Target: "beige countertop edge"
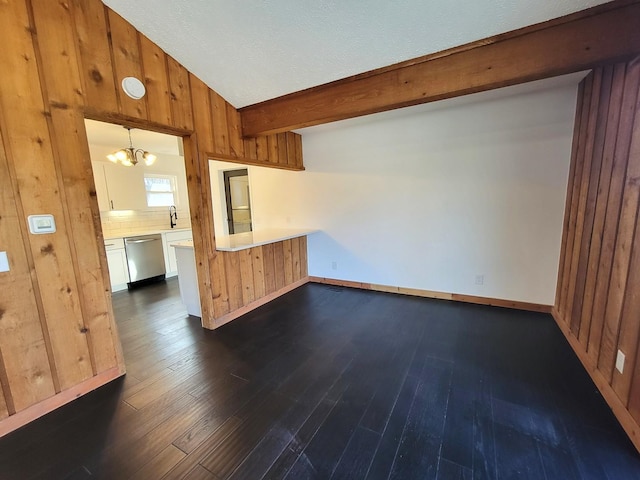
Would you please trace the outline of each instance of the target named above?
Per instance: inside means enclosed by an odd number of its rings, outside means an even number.
[[[191,227],[185,227],[183,228],[179,228],[160,230],[155,230],[134,232],[130,232],[126,234],[118,235],[113,235],[105,236],[104,241],[111,240],[139,236],[177,232],[187,231],[191,230]]]
[[[281,229],[272,229],[264,231],[250,232],[241,234],[219,237],[216,240],[216,250],[232,252],[251,248],[277,242],[308,235],[318,232],[320,230],[314,229],[297,229],[293,230]],[[193,241],[180,241],[169,243],[169,246],[176,248],[193,249]],[[254,234],[258,237],[255,241],[253,238]]]
[[[258,231],[220,237],[216,238],[216,250],[233,252],[255,247],[265,245],[312,234],[318,232],[318,229],[267,229],[269,230]]]

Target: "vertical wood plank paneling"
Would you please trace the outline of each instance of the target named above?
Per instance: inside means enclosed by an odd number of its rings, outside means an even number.
[[[597,102],[598,106],[595,119],[593,141],[589,142],[593,146],[587,149],[585,162],[589,161],[591,165],[588,185],[584,207],[584,217],[578,264],[571,322],[572,330],[578,338],[582,328],[581,324],[583,304],[591,244],[596,205],[602,161],[604,142],[611,90],[613,71],[613,67],[607,67],[603,69],[600,91],[594,91],[593,95],[598,97]],[[588,329],[582,332],[588,336]]]
[[[137,31],[119,15],[108,9],[108,20],[110,32],[114,80],[118,97],[119,109],[122,114],[139,119],[147,119],[147,96],[137,101],[123,93],[120,87],[122,80],[126,77],[144,78],[140,58],[138,35]]]
[[[285,266],[284,251],[283,242],[278,242],[274,244],[274,257],[275,279],[275,286],[276,290],[283,288],[285,284]]]
[[[585,83],[583,80],[579,85],[576,101],[577,103],[576,113],[574,119],[574,125],[572,147],[572,154],[568,179],[566,198],[565,204],[569,207],[573,204],[572,199],[576,175],[576,160],[578,148],[578,142],[581,125],[584,96]],[[569,277],[565,273],[566,261],[561,261],[567,258],[566,252],[569,241],[569,235],[571,216],[571,208],[565,208],[561,246],[560,258],[557,281],[556,296],[556,304],[559,311],[564,313],[566,307],[563,293],[565,290],[565,283]]]
[[[291,240],[291,244],[292,260],[293,264],[292,265],[293,279],[294,283],[302,278],[300,264],[300,237]]]
[[[213,320],[215,316],[214,305],[214,290],[211,284],[212,275],[210,269],[210,252],[215,248],[211,243],[213,239],[208,233],[206,215],[202,216],[205,209],[201,204],[203,200],[199,193],[201,184],[200,175],[200,163],[202,159],[199,154],[197,134],[183,140],[188,191],[194,247],[196,254],[196,271],[198,279],[199,292],[206,292],[200,296],[202,320],[203,326],[207,328],[214,328]]]
[[[140,50],[145,79],[144,83],[147,91],[147,95],[150,100],[148,103],[148,108],[149,120],[164,125],[173,125],[171,111],[171,107],[168,72],[167,67],[167,56],[157,45],[152,42],[144,35],[140,35]]]
[[[0,350],[0,380],[9,414],[14,413],[45,399],[55,394],[53,378],[33,285],[26,247],[22,237],[24,225],[22,221],[23,216],[16,203],[16,197],[3,140],[2,123],[0,123],[0,244],[8,253],[10,271],[0,273]],[[5,6],[0,5],[0,25],[4,27],[2,19],[12,19]],[[4,109],[0,99],[0,120]]]
[[[9,416],[9,412],[5,398],[4,389],[5,388],[2,383],[1,381],[0,383],[0,421],[8,417]],[[2,368],[2,365],[0,365],[0,368]]]
[[[253,249],[246,249],[239,252],[238,251],[240,263],[240,271],[242,287],[242,299],[243,305],[247,305],[255,300],[254,280],[253,263]]]
[[[296,134],[292,132],[286,132],[287,146],[287,165],[293,167],[297,167],[296,152]]]
[[[257,146],[257,138],[250,138],[248,139],[244,139],[244,154],[247,159],[254,161],[258,161]]]
[[[34,0],[32,4],[36,30],[50,40],[38,43],[45,79],[48,100],[51,105],[50,120],[56,169],[61,174],[64,186],[66,222],[74,239],[71,250],[75,275],[83,289],[78,284],[76,294],[83,317],[79,327],[86,335],[94,375],[107,370],[119,362],[117,343],[110,320],[111,304],[99,282],[94,282],[105,270],[106,264],[101,263],[99,242],[100,222],[98,209],[92,208],[91,193],[94,189],[88,150],[84,147],[86,136],[81,108],[82,104],[80,72],[78,68],[79,63],[75,51],[67,47],[73,44],[74,36],[72,14],[64,3],[39,0]]]
[[[212,111],[212,119],[214,139],[214,153],[229,155],[230,151],[228,134],[226,103],[224,99],[214,91],[210,90],[211,105]]]
[[[106,112],[114,112],[118,111],[116,88],[114,81],[109,41],[107,31],[107,25],[105,7],[101,2],[81,0],[73,0],[74,17],[77,36],[77,41],[80,51],[86,104],[99,111]]]
[[[637,146],[634,153],[634,143],[640,141],[640,137],[635,131],[640,125],[640,108],[637,107],[632,146],[630,152],[616,241],[609,292],[605,314],[598,368],[609,381],[612,377],[619,337],[620,319],[627,284],[633,237],[635,232],[638,204],[640,197],[640,186],[638,182],[640,175],[640,162],[632,155],[640,151]]]
[[[611,95],[608,101],[608,116],[606,124],[604,143],[602,155],[602,165],[600,171],[599,185],[596,202],[589,255],[586,279],[582,304],[582,313],[580,321],[580,335],[581,343],[588,345],[590,333],[597,275],[601,256],[602,240],[602,233],[604,226],[606,209],[608,204],[616,141],[619,124],[626,66],[622,64],[618,64],[613,68]]]
[[[572,192],[565,209],[569,217],[566,249],[562,251],[561,264],[562,277],[558,288],[565,288],[573,282],[575,289],[572,298],[560,293],[555,316],[560,325],[571,317],[570,331],[562,327],[589,372],[636,445],[640,444],[637,435],[640,419],[640,267],[640,161],[640,56],[631,62],[597,69],[583,82],[586,93],[590,77],[594,78],[592,95],[584,95],[577,110],[582,108],[581,123],[584,118],[584,110],[589,109],[589,128],[583,133],[582,122],[575,134],[572,159]],[[626,355],[623,373],[614,368],[618,349]],[[598,96],[595,86],[598,75],[602,75],[602,87]],[[593,129],[593,111],[597,96],[598,108],[597,120]],[[580,167],[581,156],[585,156],[585,163]],[[575,236],[572,246],[568,238]],[[577,264],[578,268],[566,268]]]
[[[631,382],[637,383],[640,372],[640,354],[638,345],[640,338],[640,230],[638,226],[640,222],[640,212],[636,205],[636,217],[632,220],[635,224],[634,238],[631,249],[632,254],[629,267],[629,275],[627,279],[623,308],[620,320],[620,334],[617,346],[627,357],[630,361],[635,360],[633,364],[627,363],[623,374],[613,369],[613,388],[620,398],[627,404],[633,405],[634,412],[640,401],[640,394],[635,390],[631,390]],[[637,203],[640,195],[640,93],[636,99],[636,115],[633,125],[631,143],[629,150],[629,162],[627,168],[627,183],[625,187],[625,197],[627,193],[627,188],[633,192],[634,199]],[[629,397],[630,390],[637,395]],[[633,68],[639,67],[637,61]],[[623,204],[623,219],[625,209]]]
[[[628,408],[630,413],[639,425],[640,423],[640,375],[637,373],[640,372],[640,352],[638,350],[634,365],[632,365],[634,373],[632,377],[632,382],[628,399]]]
[[[171,57],[167,56],[167,61],[170,91],[171,109],[174,127],[186,130],[193,130],[193,121],[188,71],[181,65]]]
[[[277,135],[268,135],[267,138],[268,162],[273,163],[278,163],[280,155],[279,154],[279,146],[278,139]]]
[[[289,239],[282,242],[283,246],[284,270],[284,285],[288,285],[294,282],[294,273],[293,271],[294,267],[292,245],[293,240]]]
[[[631,249],[632,253],[620,321],[620,332],[617,346],[625,355],[628,360],[622,374],[617,369],[613,369],[612,386],[619,397],[626,405],[629,399],[629,393],[633,376],[637,373],[634,360],[638,352],[638,348],[640,328],[640,232],[637,228],[637,224],[640,219],[636,214],[636,229],[633,244]],[[640,163],[640,150],[631,156]]]
[[[606,211],[604,228],[602,234],[602,245],[596,280],[589,339],[587,351],[590,359],[597,364],[602,342],[602,336],[616,242],[622,199],[622,195],[626,173],[632,130],[635,114],[635,107],[640,85],[640,67],[637,63],[627,66],[624,87],[619,126],[616,140],[612,174]]]
[[[564,280],[562,283],[561,302],[564,321],[569,322],[571,317],[570,314],[573,298],[573,292],[570,292],[570,286],[571,272],[574,248],[576,240],[576,220],[578,209],[579,198],[583,172],[585,140],[587,136],[588,121],[593,87],[593,74],[589,74],[583,82],[583,86],[582,90],[583,94],[580,100],[582,104],[582,108],[576,148],[572,156],[575,164],[574,171],[574,177],[569,179],[570,184],[572,184],[571,200],[571,204],[567,206],[570,210],[565,256],[561,261],[563,264]]]
[[[304,167],[303,166],[303,147],[302,136],[299,134],[295,134],[294,140],[295,144],[295,165],[300,168]]]
[[[301,278],[304,278],[308,276],[308,268],[307,245],[307,236],[302,236],[304,237],[299,237],[300,245],[299,249],[300,251],[300,270]]]
[[[185,149],[185,162],[194,246],[196,253],[198,283],[200,292],[212,292],[201,296],[201,306],[203,323],[209,328],[215,326],[210,323],[215,316],[214,297],[220,298],[215,289],[220,287],[211,284],[211,268],[210,261],[215,251],[214,237],[210,233],[213,229],[213,218],[210,214],[210,189],[203,188],[202,174],[208,175],[208,159],[204,157],[204,152],[212,151],[213,147],[211,110],[208,86],[191,74],[190,81],[193,108],[194,126],[198,133],[183,141]]]
[[[211,260],[211,279],[213,295],[215,318],[219,318],[232,310],[230,299],[230,295],[225,268],[225,258],[222,252],[215,252]]]
[[[572,253],[568,292],[569,307],[567,314],[573,334],[577,336],[579,326],[574,322],[574,312],[577,306],[575,300],[576,285],[584,279],[578,278],[578,272],[583,234],[585,224],[586,208],[589,186],[591,182],[591,173],[593,144],[596,128],[602,78],[602,70],[597,70],[592,73],[593,77],[593,83],[590,91],[591,97],[586,128],[584,133],[582,171],[577,200],[577,214],[575,218],[575,235]]]
[[[287,137],[287,133],[280,133],[276,135],[278,148],[277,153],[277,158],[272,160],[276,163],[283,165],[287,165],[288,164],[287,160],[288,156],[287,148],[288,146]]]
[[[59,184],[47,122],[48,113],[44,106],[34,47],[29,33],[35,29],[31,26],[24,3],[14,9],[14,15],[9,29],[13,43],[7,54],[0,57],[1,63],[13,72],[8,80],[21,79],[20,84],[4,85],[2,90],[14,91],[15,95],[3,95],[4,122],[7,142],[12,153],[9,161],[13,166],[13,172],[20,187],[19,195],[25,214],[50,213],[58,220],[56,235],[28,235],[46,323],[61,389],[66,389],[83,381],[93,375],[84,328],[82,314],[78,301],[78,286],[74,271],[69,239],[70,235],[65,221],[66,217],[60,190],[64,187]],[[47,283],[56,278],[56,288],[51,288]],[[38,161],[23,161],[26,157]],[[18,110],[21,115],[14,115]]]
[[[255,138],[256,144],[256,150],[257,160],[261,162],[269,162],[269,149],[268,140],[266,136],[260,136]]]
[[[229,104],[225,102],[228,131],[228,136],[230,148],[230,155],[237,158],[245,158],[244,151],[244,143],[241,134],[242,128],[241,130],[240,116],[239,112]]]
[[[265,296],[266,292],[265,285],[264,264],[263,259],[263,247],[259,246],[252,249],[252,260],[253,274],[254,288],[255,298],[257,299]]]
[[[193,74],[190,74],[189,82],[192,99],[194,128],[197,133],[197,142],[202,151],[198,153],[203,154],[214,151],[213,126],[211,100],[208,86]],[[198,170],[193,174],[200,176],[201,172]]]
[[[239,252],[223,252],[224,262],[224,269],[225,269],[230,311],[235,310],[243,306],[242,278],[241,276]]]
[[[266,245],[263,245],[263,258],[265,285],[265,294],[273,293],[276,289],[275,269],[274,250],[274,244],[270,244]]]

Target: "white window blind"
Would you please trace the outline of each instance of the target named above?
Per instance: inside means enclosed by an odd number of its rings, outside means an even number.
[[[145,174],[144,179],[147,202],[147,207],[161,207],[177,205],[177,200],[178,198],[176,189],[177,177],[173,175]]]

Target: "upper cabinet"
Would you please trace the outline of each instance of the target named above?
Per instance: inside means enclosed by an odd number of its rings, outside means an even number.
[[[96,187],[98,202],[101,211],[114,210],[143,210],[147,208],[146,197],[144,183],[144,170],[138,166],[132,167],[125,167],[105,162],[92,162],[93,171]]]
[[[129,210],[139,211],[165,209],[171,204],[181,209],[188,209],[188,199],[185,167],[183,157],[174,155],[158,154],[158,158],[153,165],[147,166],[141,163],[128,167],[112,163],[103,158],[110,152],[108,148],[90,146],[92,162],[92,166],[97,198],[100,211]]]

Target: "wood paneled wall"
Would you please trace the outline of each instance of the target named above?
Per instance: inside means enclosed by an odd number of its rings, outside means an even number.
[[[12,0],[0,3],[0,154],[0,251],[7,251],[11,270],[0,274],[0,435],[125,372],[111,305],[109,283],[99,215],[83,118],[87,117],[183,136],[185,140],[185,158],[204,326],[213,328],[245,310],[306,280],[306,238],[297,239],[236,253],[216,252],[209,184],[209,157],[295,170],[303,170],[301,137],[291,132],[248,140],[241,139],[240,117],[233,107],[98,0]],[[54,214],[58,231],[52,234],[33,235],[28,232],[27,215],[47,213]],[[136,76],[144,81],[148,94],[138,102],[121,93],[120,82],[125,76]]]
[[[640,56],[633,61],[596,69],[580,84],[577,107],[555,310],[555,318],[636,446],[640,449],[640,285],[640,232],[638,228],[640,192]],[[618,349],[626,355],[623,374],[616,370],[615,365]]]

